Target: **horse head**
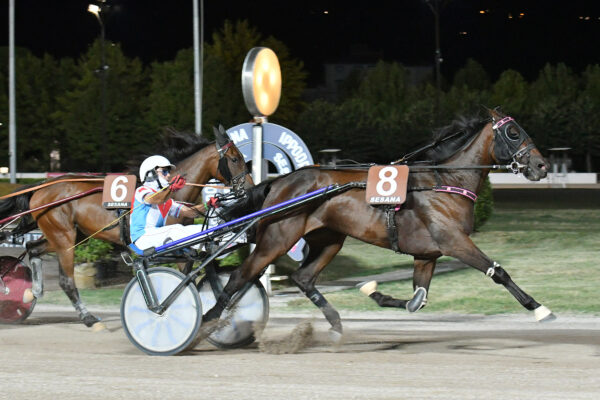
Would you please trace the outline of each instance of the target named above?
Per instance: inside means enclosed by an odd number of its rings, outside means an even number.
[[[220,158],[217,169],[218,179],[231,185],[236,192],[244,189],[248,189],[254,185],[251,176],[250,176],[243,156],[239,150],[229,138],[221,124],[219,128],[213,127],[216,143],[216,147]]]
[[[532,181],[538,181],[546,177],[548,170],[548,163],[541,154],[532,140],[529,136],[512,117],[502,114],[501,111],[488,109],[492,122],[492,128],[494,132],[494,140],[492,156],[497,163],[509,164],[514,173],[522,172],[525,177]]]

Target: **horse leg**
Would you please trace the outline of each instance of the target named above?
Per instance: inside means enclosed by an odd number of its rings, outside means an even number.
[[[304,237],[308,244],[309,252],[306,258],[298,270],[293,273],[290,278],[300,289],[322,312],[330,324],[330,337],[335,343],[340,341],[342,333],[342,326],[340,316],[336,310],[315,287],[315,283],[319,274],[342,248],[346,235],[327,230],[316,231]]]
[[[47,252],[49,246],[47,240],[44,238],[27,242],[26,247],[29,259],[30,267],[32,274],[32,281],[31,296],[38,298],[43,297],[43,278],[42,261],[40,257]],[[32,297],[29,301],[33,301]]]
[[[256,247],[244,261],[241,266],[234,270],[223,290],[217,299],[215,306],[204,315],[203,320],[204,322],[218,319],[229,303],[233,295],[241,289],[245,284],[254,280],[263,272],[265,268],[277,258],[284,254],[301,238],[304,232],[304,219],[301,216],[293,218],[287,219],[281,222],[274,223],[267,225],[262,231],[257,233]]]
[[[59,265],[59,285],[70,300],[75,309],[79,312],[79,316],[83,323],[88,327],[92,327],[94,331],[105,329],[105,325],[100,322],[100,319],[91,314],[82,302],[74,281],[74,251],[72,247],[75,243],[76,237],[76,230],[74,226],[65,215],[60,213],[60,209],[54,209],[42,216],[38,221],[38,225],[46,237],[49,245],[47,251],[54,250],[57,254]]]
[[[81,300],[79,292],[74,281],[73,249],[69,250],[57,250],[57,254],[59,259],[59,285],[70,300],[75,309],[79,312],[79,316],[81,320],[87,327],[91,327],[95,332],[106,328],[99,318],[91,314]],[[64,268],[64,265],[70,266],[70,268]]]
[[[376,281],[369,282],[361,287],[361,291],[366,294],[376,302],[380,307],[387,307],[404,308],[411,313],[417,311],[425,306],[427,302],[427,296],[431,280],[434,272],[437,259],[419,259],[415,257],[414,262],[413,285],[414,293],[412,299],[408,300],[397,299],[376,290]]]
[[[465,235],[460,242],[455,240],[444,242],[449,244],[442,247],[443,254],[454,257],[486,274],[486,276],[491,277],[494,282],[498,284],[502,284],[524,308],[530,311],[534,311],[536,319],[540,322],[550,321],[556,319],[555,315],[547,308],[536,301],[516,284],[513,281],[510,276],[499,264],[488,257],[473,243],[469,237]]]

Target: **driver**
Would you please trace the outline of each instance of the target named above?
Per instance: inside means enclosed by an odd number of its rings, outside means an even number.
[[[157,247],[172,241],[178,240],[202,231],[202,225],[184,225],[180,224],[166,225],[167,216],[193,218],[203,214],[208,206],[202,204],[190,207],[169,198],[171,194],[183,188],[186,182],[182,175],[175,175],[171,180],[171,170],[175,168],[166,157],[159,155],[154,155],[147,158],[142,162],[139,173],[142,184],[135,192],[130,219],[130,238],[132,243],[142,250],[152,247]],[[209,204],[215,208],[217,202],[216,198],[211,198]],[[191,247],[198,249],[200,244]]]

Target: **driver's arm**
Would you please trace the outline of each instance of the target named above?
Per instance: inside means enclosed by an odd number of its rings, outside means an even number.
[[[197,217],[206,213],[206,208],[204,204],[201,204],[190,207],[183,205],[180,211],[179,215],[184,217],[193,218]]]
[[[144,202],[148,204],[162,204],[167,201],[172,192],[170,188],[166,188],[158,192],[149,194],[144,197]]]

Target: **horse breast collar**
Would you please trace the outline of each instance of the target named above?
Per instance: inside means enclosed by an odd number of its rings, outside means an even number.
[[[476,201],[478,197],[475,193],[467,189],[462,188],[454,186],[443,185],[433,186],[433,191],[440,192],[450,193],[454,194],[458,194],[464,196],[468,198],[474,202],[476,202]]]

